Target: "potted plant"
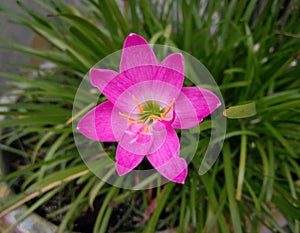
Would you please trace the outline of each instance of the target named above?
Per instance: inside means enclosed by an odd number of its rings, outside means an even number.
[[[151,232],[175,228],[177,232],[258,232],[263,230],[284,232],[284,227],[272,213],[275,208],[292,232],[299,232],[299,152],[299,79],[295,78],[299,73],[299,6],[293,1],[264,1],[259,3],[255,1],[160,1],[123,1],[123,9],[114,1],[83,0],[80,9],[59,0],[53,1],[35,0],[48,13],[42,14],[33,11],[21,2],[17,3],[27,15],[23,15],[1,7],[2,12],[10,16],[20,24],[30,28],[48,42],[48,48],[41,50],[25,47],[10,41],[4,41],[6,47],[52,63],[51,69],[41,66],[23,67],[35,75],[18,75],[1,72],[1,76],[10,79],[8,89],[19,91],[5,93],[18,99],[15,103],[0,105],[10,110],[0,113],[7,117],[0,122],[1,132],[1,149],[13,153],[19,159],[7,162],[16,169],[0,180],[15,188],[15,195],[0,203],[0,217],[4,216],[23,204],[30,206],[23,218],[35,211],[57,225],[57,232],[71,231],[88,232]],[[77,89],[83,78],[98,61],[121,48],[124,40],[132,32],[140,34],[150,42],[175,47],[189,53],[203,63],[212,74],[222,93],[227,109],[224,113],[228,118],[226,139],[220,156],[216,163],[206,174],[199,176],[198,169],[209,141],[210,121],[203,125],[196,154],[190,164],[186,183],[182,185],[171,183],[146,190],[128,190],[111,186],[97,177],[86,167],[78,153],[73,137],[72,122],[85,114],[93,106],[88,106],[76,115],[72,115],[73,102]],[[256,104],[256,114],[250,117],[245,107],[249,101]],[[85,99],[94,98],[95,92],[83,93]]]

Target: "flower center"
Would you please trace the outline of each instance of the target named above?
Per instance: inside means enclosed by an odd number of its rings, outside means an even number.
[[[162,108],[159,104],[153,101],[147,101],[142,105],[135,96],[132,96],[132,97],[136,104],[140,112],[138,115],[138,119],[135,118],[131,116],[119,112],[119,115],[129,120],[129,126],[133,125],[134,124],[141,124],[141,134],[142,136],[147,133],[149,129],[149,125],[151,125],[152,124],[154,120],[164,121],[168,121],[172,120],[173,116],[168,118],[166,117],[172,108],[175,102],[175,98],[173,98],[171,102],[166,108]]]

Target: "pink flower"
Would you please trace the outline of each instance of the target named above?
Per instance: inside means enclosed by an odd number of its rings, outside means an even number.
[[[214,111],[220,104],[218,97],[209,90],[196,87],[183,87],[184,75],[184,63],[183,56],[178,53],[169,54],[160,64],[146,40],[140,36],[132,33],[125,39],[120,65],[120,73],[110,70],[91,68],[90,73],[90,80],[92,85],[96,87],[109,99],[88,112],[80,121],[77,128],[83,135],[90,139],[105,142],[118,142],[116,154],[116,171],[121,176],[131,171],[146,157],[156,170],[162,175],[173,182],[184,183],[187,175],[187,163],[183,158],[179,157],[180,145],[178,136],[174,128],[185,129],[197,126],[203,119]]]

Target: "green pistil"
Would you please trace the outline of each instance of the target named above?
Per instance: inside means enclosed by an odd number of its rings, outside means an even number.
[[[152,101],[147,101],[143,106],[144,112],[143,114],[139,114],[139,116],[140,120],[145,121],[152,115],[154,115],[160,117],[160,114],[164,112],[164,109],[160,109],[160,105]],[[152,119],[149,123],[151,124],[152,123]]]

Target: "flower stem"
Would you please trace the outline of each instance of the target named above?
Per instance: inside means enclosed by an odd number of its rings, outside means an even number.
[[[242,193],[242,189],[244,180],[245,170],[246,159],[247,145],[247,136],[244,134],[242,134],[241,139],[241,145],[240,156],[239,169],[237,185],[236,198],[236,200],[240,201]]]

